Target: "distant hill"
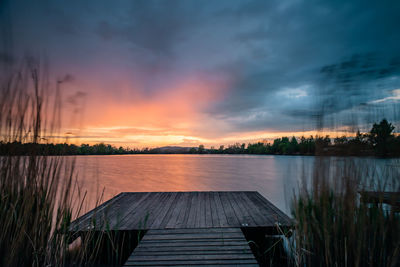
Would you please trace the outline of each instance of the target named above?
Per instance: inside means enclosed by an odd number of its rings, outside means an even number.
[[[153,149],[153,151],[156,151],[160,153],[187,153],[194,147],[189,147],[171,146],[163,146],[165,147],[161,147]]]

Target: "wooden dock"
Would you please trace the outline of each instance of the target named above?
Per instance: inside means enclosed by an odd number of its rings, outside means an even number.
[[[386,192],[366,191],[360,191],[361,198],[361,202],[362,201],[366,203],[384,203],[392,206],[392,210],[396,212],[400,212],[400,192]]]
[[[240,228],[196,228],[192,229],[173,229],[149,230],[145,235],[130,257],[129,257],[124,266],[152,266],[207,265],[228,265],[251,266],[258,266],[258,265]]]
[[[152,266],[199,265],[245,265],[253,266],[257,264],[241,229],[245,228],[260,229],[261,233],[276,230],[278,225],[283,228],[291,226],[291,219],[256,191],[233,191],[225,192],[123,192],[86,214],[74,221],[71,226],[71,231],[79,234],[89,230],[100,231],[107,229],[113,231],[136,231],[143,230],[147,232],[126,262],[126,266]]]

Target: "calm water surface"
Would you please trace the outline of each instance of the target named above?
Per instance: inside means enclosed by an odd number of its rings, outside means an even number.
[[[278,156],[262,155],[258,156],[248,155],[115,155],[111,156],[76,156],[76,164],[80,181],[81,187],[87,190],[93,202],[94,197],[99,195],[103,188],[105,188],[104,201],[123,191],[217,191],[237,190],[243,191],[247,190],[259,192],[284,212],[290,215],[290,200],[304,175],[308,176],[314,163],[314,157],[292,156]]]

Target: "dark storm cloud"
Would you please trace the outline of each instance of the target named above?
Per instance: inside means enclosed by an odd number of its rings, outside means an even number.
[[[303,1],[299,0],[281,1],[200,1],[184,0],[179,1],[94,1],[90,3],[54,1],[37,3],[22,1],[10,4],[18,21],[16,28],[21,35],[20,42],[38,47],[48,44],[52,55],[62,52],[60,61],[75,57],[77,61],[89,61],[96,56],[112,52],[114,64],[119,64],[135,73],[143,73],[145,89],[151,92],[163,89],[162,84],[192,72],[231,76],[232,82],[223,100],[207,107],[204,112],[229,123],[234,130],[286,129],[290,126],[293,130],[305,128],[323,113],[330,116],[363,105],[372,105],[372,101],[390,96],[394,89],[400,88],[400,71],[399,67],[400,49],[400,1]],[[34,38],[40,35],[42,40]]]
[[[126,14],[121,18],[125,23],[118,24],[104,20],[99,22],[97,28],[97,32],[103,39],[107,40],[115,38],[128,41],[135,46],[149,50],[154,54],[167,54],[171,53],[177,43],[183,41],[195,21],[189,15],[190,10],[181,5],[176,1],[132,1],[128,6]]]
[[[357,54],[348,59],[338,63],[322,67],[320,71],[321,77],[320,90],[320,94],[323,98],[324,107],[327,109],[326,112],[337,112],[347,108],[352,105],[351,101],[355,99],[357,105],[370,101],[372,97],[379,95],[379,91],[392,88],[397,90],[398,81],[390,85],[390,77],[396,77],[400,72],[400,63],[399,58],[392,57],[386,58],[378,54],[370,53],[368,54]],[[335,94],[330,93],[334,90]]]
[[[301,126],[301,121],[308,120],[312,121],[323,114],[327,115],[351,109],[369,101],[385,97],[400,86],[398,77],[400,72],[397,62],[399,57],[400,33],[397,26],[400,22],[398,14],[400,10],[398,2],[338,1],[329,3],[325,1],[288,1],[283,6],[275,5],[265,7],[260,3],[259,8],[247,9],[238,9],[236,16],[247,16],[257,22],[251,28],[236,35],[236,40],[248,44],[250,49],[264,49],[265,58],[258,59],[259,64],[255,64],[257,59],[243,58],[241,64],[247,66],[248,75],[241,77],[225,102],[215,108],[215,114],[222,114],[227,119],[236,114],[248,114],[248,119],[244,118],[235,125],[239,128],[259,127],[260,123],[281,127],[287,124],[287,116],[298,119],[299,123],[291,124]],[[307,97],[302,97],[304,101],[294,101],[281,96],[278,100],[275,94],[288,88],[294,89],[302,85],[308,85]],[[265,109],[264,116],[252,116],[261,108]],[[326,73],[331,67],[334,73]],[[291,105],[283,105],[288,101]]]

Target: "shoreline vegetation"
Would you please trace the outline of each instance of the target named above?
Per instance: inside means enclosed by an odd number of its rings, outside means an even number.
[[[0,142],[0,155],[30,155],[33,153],[43,155],[112,155],[135,154],[244,154],[267,155],[283,155],[338,156],[365,156],[388,157],[400,157],[400,136],[393,133],[395,127],[385,119],[382,119],[380,123],[374,123],[369,133],[363,133],[357,132],[354,137],[337,137],[332,139],[328,136],[292,137],[283,137],[276,139],[272,142],[261,142],[245,144],[238,143],[225,147],[222,145],[218,148],[213,147],[205,148],[203,144],[196,147],[164,146],[166,147],[135,149],[113,146],[113,145],[101,143],[93,145],[85,144],[78,146],[74,144],[62,143],[55,144],[51,143],[25,143],[16,141],[12,142]]]
[[[293,197],[291,205],[292,215],[295,221],[294,230],[294,237],[291,246],[294,266],[400,266],[400,214],[395,208],[396,198],[390,199],[390,206],[386,205],[381,197],[372,203],[362,200],[359,193],[366,190],[372,190],[381,196],[384,191],[400,192],[399,167],[399,162],[392,165],[379,166],[363,162],[357,162],[350,157],[334,164],[327,158],[317,157],[310,177],[304,176],[298,194]]]

